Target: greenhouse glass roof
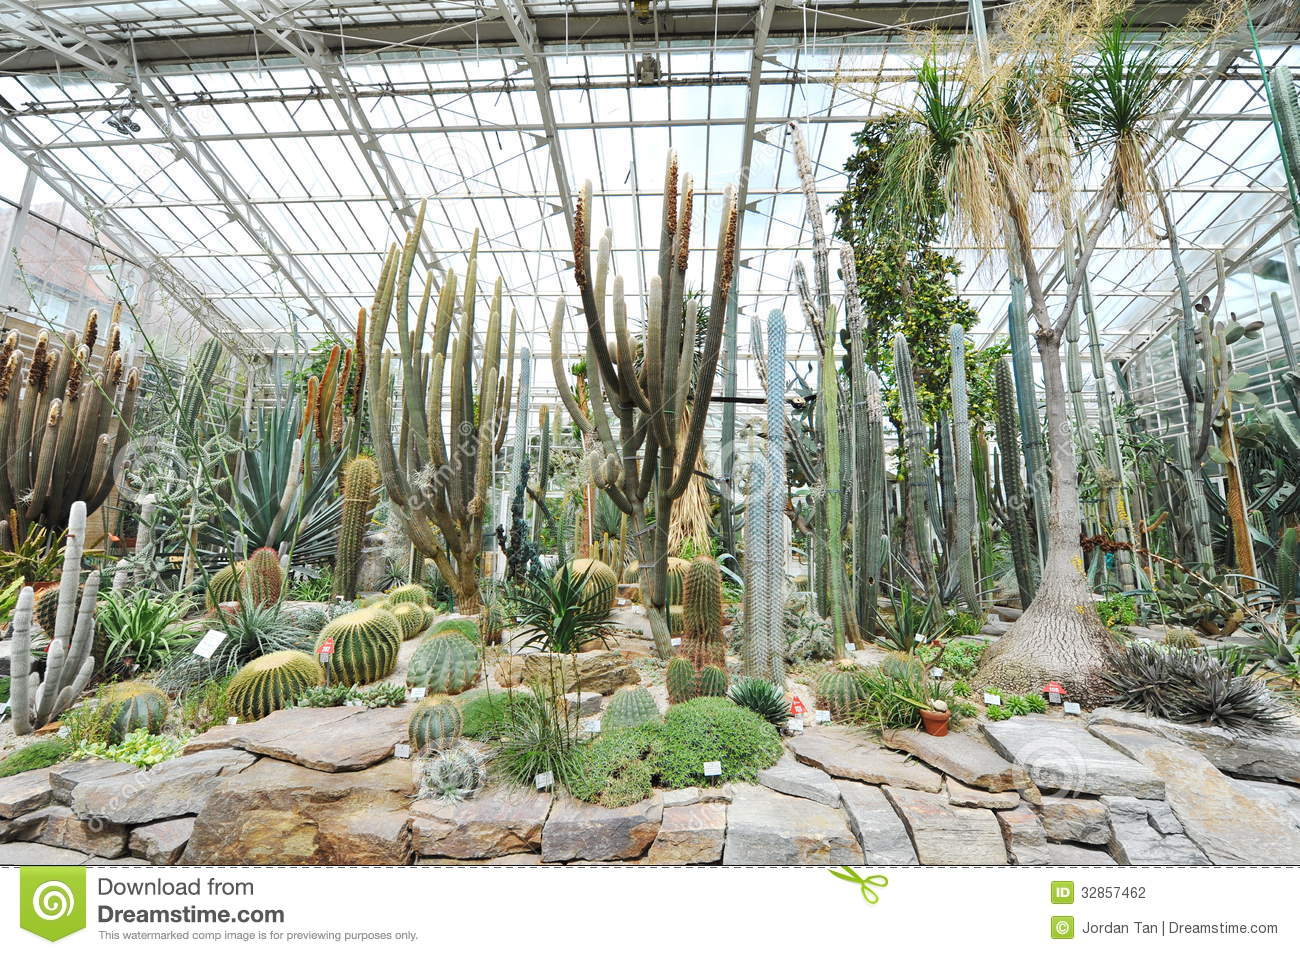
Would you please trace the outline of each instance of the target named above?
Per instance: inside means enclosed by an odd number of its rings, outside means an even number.
[[[614,229],[615,267],[636,293],[654,266],[664,154],[673,147],[696,180],[698,241],[689,281],[706,287],[721,195],[749,158],[738,297],[743,355],[750,318],[780,306],[800,329],[789,276],[809,237],[783,125],[789,118],[803,123],[824,207],[845,185],[841,167],[864,120],[903,98],[919,30],[938,29],[963,42],[970,23],[968,0],[823,2],[525,2],[521,0],[379,2],[0,0],[0,136],[13,155],[0,163],[7,179],[34,169],[43,190],[86,211],[92,230],[145,268],[173,304],[248,353],[285,348],[293,336],[350,335],[358,308],[367,305],[385,251],[427,196],[425,262],[461,271],[471,235],[480,232],[480,277],[502,276],[526,345],[544,355],[554,300],[573,296],[567,216],[580,183],[593,182],[597,227]],[[1203,287],[1219,253],[1234,276],[1233,296],[1258,297],[1257,276],[1297,270],[1286,185],[1254,55],[1245,36],[1239,46],[1207,56],[1167,125],[1162,166],[1195,288]],[[1103,236],[1090,280],[1108,350],[1122,358],[1163,328],[1177,290],[1164,243],[1112,230]],[[1001,333],[1009,300],[1005,258],[958,245],[962,290],[979,311],[981,339]],[[1264,62],[1300,64],[1293,22],[1261,38]],[[1156,29],[1181,17],[1185,4],[1141,2],[1138,15]],[[814,346],[804,329],[789,351],[810,357]],[[577,354],[580,328],[571,317],[565,351]],[[741,368],[741,391],[758,386],[750,368]]]

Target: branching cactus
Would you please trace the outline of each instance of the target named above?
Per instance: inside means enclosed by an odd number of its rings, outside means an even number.
[[[31,672],[32,620],[34,597],[31,587],[22,590],[14,615],[11,660],[10,706],[16,735],[26,735],[56,719],[69,708],[86,687],[94,673],[95,661],[91,653],[94,639],[95,609],[100,577],[98,573],[90,573],[84,587],[79,583],[86,528],[86,504],[75,501],[70,512],[56,615],[48,651],[44,680]]]
[[[334,593],[346,600],[355,600],[362,547],[372,511],[375,505],[380,474],[373,458],[360,454],[349,463],[344,470],[343,491],[343,506],[334,569]]]
[[[489,478],[506,432],[513,386],[515,319],[512,315],[508,340],[503,343],[502,282],[496,279],[481,350],[476,346],[477,232],[471,242],[464,285],[449,269],[437,294],[427,362],[423,355],[428,307],[435,297],[432,270],[428,272],[412,326],[410,283],[424,221],[424,204],[403,246],[390,249],[375,294],[368,337],[366,386],[372,417],[376,457],[387,493],[417,553],[432,559],[455,596],[460,613],[477,613],[481,605],[479,578]],[[395,428],[392,416],[393,393],[386,369],[385,337],[395,318],[402,400],[400,425]],[[452,342],[458,287],[462,290],[458,332]],[[443,404],[444,392],[450,395],[447,409]]]
[[[645,335],[640,349],[629,324],[622,276],[610,277],[612,234],[607,229],[599,241],[594,271],[591,266],[591,184],[584,186],[576,207],[573,234],[576,285],[580,293],[587,332],[587,402],[584,408],[570,388],[564,362],[564,301],[558,301],[551,332],[553,377],[569,415],[600,453],[592,469],[594,481],[630,519],[632,536],[639,544],[640,583],[648,600],[649,617],[658,655],[665,659],[672,653],[668,623],[667,566],[672,509],[695,475],[718,363],[726,307],[736,265],[736,203],[731,189],[726,190],[719,217],[718,252],[708,313],[719,318],[707,325],[702,350],[695,348],[699,308],[685,306],[694,192],[690,176],[680,177],[675,153],[668,156],[657,272],[651,278],[645,301]],[[647,501],[654,492],[654,526],[647,525]],[[637,351],[645,355],[638,368]]]
[[[46,333],[42,332],[23,371],[24,355],[13,332],[0,345],[0,488],[0,513],[17,516],[17,525],[10,528],[14,541],[22,539],[31,523],[51,529],[64,527],[73,501],[84,501],[89,514],[101,505],[114,485],[112,464],[125,445],[133,422],[139,379],[138,370],[126,370],[118,321],[119,311],[115,309],[105,344],[99,348],[99,315],[92,310],[82,333],[70,332],[61,338],[62,349],[53,347]]]

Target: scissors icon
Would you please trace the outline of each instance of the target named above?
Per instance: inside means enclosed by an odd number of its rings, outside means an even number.
[[[862,876],[850,866],[844,866],[839,870],[831,869],[829,873],[838,878],[859,886],[862,897],[869,904],[876,904],[879,900],[879,894],[871,887],[885,888],[888,884],[888,878],[881,874],[875,874],[868,876]]]

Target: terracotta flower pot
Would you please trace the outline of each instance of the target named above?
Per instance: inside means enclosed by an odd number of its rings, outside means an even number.
[[[937,737],[945,736],[949,733],[950,712],[944,712],[922,709],[921,714],[924,729],[927,734]]]

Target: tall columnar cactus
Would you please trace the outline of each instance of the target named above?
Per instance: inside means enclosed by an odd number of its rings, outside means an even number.
[[[776,308],[768,314],[766,341],[766,452],[751,463],[745,507],[745,574],[743,655],[746,674],[783,687],[785,683],[784,634],[785,575],[786,425],[784,397],[786,333],[784,314]]]
[[[1276,562],[1276,584],[1283,613],[1288,617],[1294,616],[1297,611],[1295,603],[1297,582],[1297,531],[1295,527],[1287,527],[1279,544]]]
[[[717,368],[727,302],[736,265],[736,203],[731,189],[725,192],[719,217],[718,252],[708,313],[719,318],[705,329],[702,350],[696,348],[699,308],[685,306],[694,192],[690,176],[680,178],[676,157],[670,153],[667,165],[657,273],[651,277],[646,302],[645,336],[639,347],[629,327],[622,275],[610,280],[611,232],[600,238],[595,270],[591,269],[591,185],[584,186],[575,210],[573,234],[575,278],[587,327],[587,408],[582,407],[570,387],[564,361],[564,300],[558,301],[551,335],[553,376],[567,411],[603,459],[592,469],[595,482],[631,521],[631,535],[638,543],[642,586],[648,598],[650,623],[659,657],[666,659],[672,652],[667,619],[669,603],[666,593],[667,561],[674,503],[685,493],[696,471]],[[654,492],[654,524],[647,526],[647,501]],[[608,320],[613,324],[615,344],[612,350]],[[618,421],[617,439],[610,419]],[[613,286],[607,307],[607,283]],[[644,357],[638,370],[638,350]]]
[[[12,624],[10,704],[15,734],[25,735],[57,718],[68,709],[89,683],[96,667],[92,652],[94,639],[96,599],[100,580],[99,573],[90,573],[84,587],[79,582],[86,530],[86,503],[78,501],[72,504],[64,550],[64,562],[58,590],[58,601],[43,680],[31,672],[33,592],[30,587],[22,588]]]
[[[316,654],[321,654],[323,648],[332,643],[333,651],[325,667],[327,682],[336,685],[368,684],[379,680],[394,672],[402,639],[401,623],[384,607],[374,606],[350,612],[334,619],[321,631],[315,646]]]
[[[407,670],[407,685],[415,687],[424,687],[433,693],[454,695],[469,689],[477,682],[481,667],[481,657],[477,645],[455,633],[443,633],[424,638],[416,650]]]
[[[1293,216],[1300,229],[1300,153],[1300,106],[1292,73],[1288,67],[1280,65],[1269,71],[1270,100],[1291,198]]]
[[[325,672],[320,663],[311,655],[298,650],[283,650],[264,655],[251,661],[238,671],[227,686],[226,696],[229,707],[243,720],[259,720],[275,711],[293,707],[308,688],[322,685],[325,681]]]
[[[454,703],[427,701],[414,708],[408,724],[408,737],[413,752],[419,755],[427,755],[449,749],[460,741],[463,724],[463,718],[460,710]]]
[[[722,632],[722,585],[721,570],[714,558],[702,556],[691,561],[686,577],[684,601],[684,634],[682,648],[683,653],[698,669],[710,665],[725,666],[726,647]]]
[[[282,596],[285,583],[285,573],[281,566],[278,552],[274,548],[264,547],[254,551],[246,562],[241,582],[241,590],[252,606],[267,607],[278,603]]]
[[[1029,529],[1026,514],[1028,503],[1025,499],[1020,472],[1019,418],[1017,413],[1012,371],[1009,360],[1004,359],[995,366],[996,410],[996,430],[1003,488],[1006,526],[1010,538],[1013,562],[1022,607],[1028,607],[1036,591],[1038,577],[1035,545]]]
[[[362,546],[372,511],[377,499],[377,487],[381,475],[372,457],[360,455],[348,463],[344,471],[343,488],[343,506],[333,575],[334,593],[346,600],[355,600]]]
[[[975,569],[974,552],[977,541],[975,526],[975,490],[973,477],[971,446],[972,425],[969,414],[969,401],[965,363],[965,328],[955,322],[949,329],[950,345],[953,459],[956,502],[955,512],[956,560],[963,599],[969,611],[978,612],[981,607]]]
[[[114,484],[113,463],[127,442],[133,422],[140,372],[125,369],[118,318],[119,311],[115,309],[106,341],[99,347],[98,313],[92,310],[82,333],[68,332],[54,348],[45,332],[40,334],[24,373],[24,354],[12,332],[0,347],[0,477],[0,514],[11,515],[13,540],[22,540],[33,523],[51,530],[64,527],[73,502],[82,501],[92,513],[103,503]]]
[[[479,578],[489,477],[506,431],[513,388],[515,317],[503,353],[502,282],[496,281],[481,350],[476,346],[477,232],[471,242],[455,346],[450,339],[456,313],[457,277],[450,269],[436,297],[435,317],[428,343],[431,360],[423,359],[427,309],[433,295],[433,273],[430,269],[412,329],[410,321],[410,282],[424,222],[424,203],[403,246],[390,249],[376,290],[367,345],[367,386],[377,462],[389,497],[417,553],[432,559],[453,593],[460,613],[477,613],[481,604]],[[392,394],[384,349],[390,322],[396,320],[403,414],[396,428],[392,419]],[[449,392],[449,407],[443,408],[444,392]]]
[[[1192,465],[1188,438],[1180,435],[1173,439],[1174,461],[1181,475],[1187,496],[1189,519],[1196,564],[1202,572],[1212,572],[1214,567],[1213,532],[1205,490],[1198,472]]]
[[[1026,479],[1024,488],[1027,495],[1026,508],[1032,508],[1036,544],[1035,561],[1046,554],[1049,494],[1048,475],[1044,461],[1046,456],[1040,422],[1029,335],[1025,284],[1013,254],[1011,270],[1011,302],[1008,308],[1008,335],[1011,348],[1011,366],[1020,435],[1024,436],[1022,442]]]
[[[223,344],[216,338],[209,338],[198,349],[187,368],[181,395],[179,422],[186,431],[196,433],[202,430],[203,416],[213,389],[214,378],[224,356]]]
[[[694,698],[698,693],[698,682],[696,668],[684,657],[678,656],[671,658],[666,669],[665,679],[670,703],[674,704],[681,703]]]
[[[895,376],[904,428],[904,441],[906,457],[908,498],[907,519],[919,563],[926,594],[934,598],[939,592],[931,544],[931,519],[927,478],[930,473],[927,431],[917,399],[909,345],[901,332],[895,335],[894,346]]]
[[[850,506],[853,617],[859,630],[857,643],[875,634],[879,589],[880,554],[878,545],[883,518],[884,465],[878,378],[864,359],[864,323],[854,251],[848,244],[840,247],[841,274],[845,285],[845,307],[849,341],[848,356],[850,415]]]
[[[538,462],[536,473],[537,485],[535,491],[535,502],[532,535],[535,542],[540,541],[543,523],[546,518],[545,503],[549,481],[552,436],[551,409],[549,405],[542,405],[538,412],[538,425],[539,439]],[[556,415],[555,423],[558,427],[560,415]]]

